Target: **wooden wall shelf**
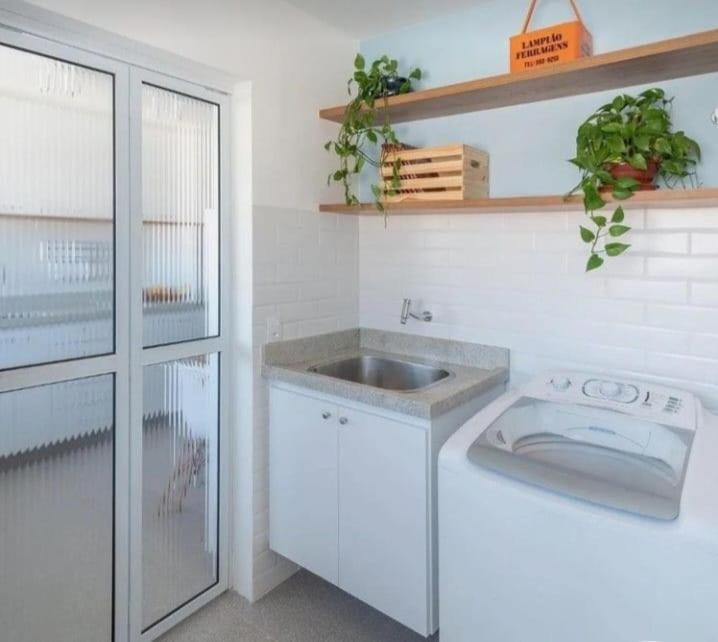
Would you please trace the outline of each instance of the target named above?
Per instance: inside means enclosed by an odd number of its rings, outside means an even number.
[[[459,114],[582,94],[714,72],[718,71],[718,30],[708,31],[597,55],[541,69],[513,74],[506,74],[424,90],[389,98],[387,102],[390,120],[394,123]],[[344,105],[320,110],[320,118],[341,123],[345,109]]]
[[[457,201],[404,201],[400,203],[388,204],[385,209],[392,214],[425,214],[448,213],[469,214],[515,212],[578,211],[582,210],[582,197],[574,196],[568,199],[561,195],[544,196],[507,197]],[[718,207],[718,188],[688,190],[661,190],[636,193],[633,198],[621,202],[625,209],[656,208],[695,208]],[[380,215],[373,203],[366,203],[356,206],[341,204],[323,204],[319,206],[320,212],[340,214]]]

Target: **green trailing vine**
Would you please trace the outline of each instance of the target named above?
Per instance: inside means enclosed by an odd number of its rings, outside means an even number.
[[[611,193],[614,199],[621,201],[631,198],[642,185],[635,177],[617,175],[616,167],[624,165],[645,172],[654,170],[667,186],[672,187],[689,179],[695,185],[695,168],[701,153],[698,143],[681,132],[672,130],[671,107],[673,99],[667,99],[662,89],[652,88],[634,97],[623,93],[598,109],[578,128],[576,157],[569,161],[581,170],[581,179],[569,194],[582,191],[585,211],[591,222],[592,227],[580,226],[580,238],[590,247],[586,270],[590,271],[603,266],[606,257],[614,257],[623,253],[631,246],[621,239],[632,229],[624,222],[625,214],[622,205],[616,207],[610,218],[597,213],[607,204],[602,194]]]
[[[366,163],[380,169],[388,149],[394,149],[401,145],[389,121],[386,101],[389,86],[399,82],[398,93],[406,93],[412,90],[412,80],[421,80],[422,74],[419,68],[412,69],[405,79],[401,79],[398,72],[398,62],[385,55],[367,65],[362,54],[357,54],[354,63],[354,72],[347,85],[349,95],[355,94],[345,111],[344,118],[336,138],[325,143],[325,149],[338,157],[339,167],[328,176],[328,184],[333,181],[343,186],[346,205],[359,205],[359,200],[353,190],[353,178],[360,174]],[[383,198],[395,194],[399,187],[401,161],[398,159],[392,163],[392,178],[388,183],[372,184],[371,188],[378,211],[384,211]],[[376,158],[377,147],[379,151]]]

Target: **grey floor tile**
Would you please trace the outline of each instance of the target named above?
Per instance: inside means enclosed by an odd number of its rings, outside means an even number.
[[[227,593],[161,639],[161,642],[302,642],[427,642],[424,638],[332,585],[305,571],[301,571],[253,605],[235,593]],[[430,638],[429,642],[439,641],[437,635]]]
[[[243,617],[280,642],[423,642],[424,638],[325,581],[305,571],[301,571],[255,604],[243,603]]]
[[[241,609],[240,605],[242,598],[235,593],[229,592],[221,596],[160,638],[157,642],[276,642],[265,633],[240,616]]]

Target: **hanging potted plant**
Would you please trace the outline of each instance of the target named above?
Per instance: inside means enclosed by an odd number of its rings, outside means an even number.
[[[670,109],[673,99],[667,99],[662,89],[654,88],[643,92],[635,97],[624,94],[598,109],[578,128],[576,157],[569,161],[581,169],[581,180],[568,195],[582,190],[585,210],[591,222],[591,227],[580,226],[581,239],[591,247],[586,267],[587,272],[603,265],[606,257],[618,256],[631,247],[621,239],[631,228],[624,223],[625,212],[621,206],[616,207],[610,218],[596,213],[607,204],[603,197],[610,193],[618,201],[631,198],[636,191],[656,190],[659,177],[669,188],[690,181],[694,186],[696,182],[695,166],[700,159],[700,146],[682,131],[673,131]]]
[[[348,82],[348,95],[356,94],[347,106],[341,126],[336,138],[325,143],[325,149],[338,157],[339,168],[328,176],[328,184],[333,181],[342,184],[347,205],[359,205],[359,200],[354,192],[352,181],[362,170],[367,163],[377,168],[381,167],[386,153],[405,147],[398,139],[389,121],[386,100],[389,96],[412,91],[412,80],[421,80],[421,70],[417,68],[410,71],[406,78],[398,74],[398,62],[384,55],[367,66],[364,57],[358,53],[354,62],[355,72]],[[400,183],[400,159],[393,163],[392,179],[386,183],[371,185],[377,209],[384,211],[383,197],[394,195]]]

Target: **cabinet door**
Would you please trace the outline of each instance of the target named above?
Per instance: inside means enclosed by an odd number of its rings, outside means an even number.
[[[336,584],[338,580],[337,436],[336,409],[333,405],[303,395],[272,387],[270,395],[270,545],[273,550],[331,582]]]
[[[427,510],[426,433],[421,429],[380,417],[339,407],[339,584],[341,588],[418,632],[426,635],[428,626],[427,615]]]

